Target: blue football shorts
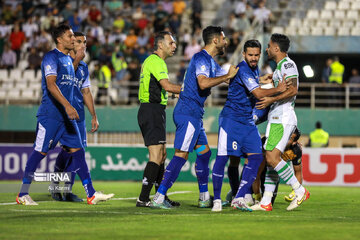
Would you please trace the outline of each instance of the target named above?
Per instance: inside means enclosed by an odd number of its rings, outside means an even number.
[[[228,118],[223,117],[219,117],[219,122],[218,145],[218,156],[242,156],[249,153],[262,153],[262,144],[260,135],[256,126],[254,125],[246,125]]]
[[[37,151],[46,153],[50,150],[55,148],[58,142],[70,148],[83,148],[82,142],[78,126],[75,120],[71,120],[64,122],[44,116],[38,116],[37,126],[36,133],[36,139],[34,145],[34,149]]]
[[[207,137],[203,125],[202,119],[197,119],[186,115],[174,114],[173,119],[176,126],[176,131],[175,135],[174,148],[186,152],[192,152],[196,145],[208,145]]]

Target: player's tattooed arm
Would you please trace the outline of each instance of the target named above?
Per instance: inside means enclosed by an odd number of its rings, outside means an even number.
[[[286,80],[288,87],[285,91],[280,94],[276,96],[270,97],[266,97],[262,98],[259,102],[256,103],[256,108],[259,109],[263,109],[275,102],[285,99],[290,98],[296,96],[297,92],[298,92],[297,87],[297,78],[290,78]]]

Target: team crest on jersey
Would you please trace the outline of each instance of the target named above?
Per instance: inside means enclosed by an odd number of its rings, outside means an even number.
[[[51,70],[51,66],[49,65],[47,65],[46,68],[47,71]]]
[[[255,81],[256,80],[252,78],[248,78],[248,80],[250,83],[254,83]]]
[[[205,71],[206,70],[206,66],[204,65],[202,65],[201,68],[202,71]]]

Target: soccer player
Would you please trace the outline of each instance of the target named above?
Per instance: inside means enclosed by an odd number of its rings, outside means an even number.
[[[214,193],[214,202],[212,211],[218,212],[222,211],[222,205],[220,196],[224,174],[224,169],[230,155],[239,157],[244,153],[248,158],[248,163],[244,168],[241,182],[236,195],[231,204],[235,208],[247,211],[251,211],[246,203],[244,198],[246,193],[250,191],[252,184],[256,177],[259,166],[263,160],[261,138],[253,119],[253,110],[256,100],[266,96],[270,96],[285,91],[287,86],[283,83],[278,85],[277,88],[267,89],[261,89],[259,83],[259,75],[258,62],[260,58],[261,50],[261,43],[257,40],[248,40],[244,45],[243,53],[244,60],[238,64],[239,71],[234,78],[230,80],[227,99],[224,107],[219,117],[218,151],[212,174]],[[270,74],[261,77],[263,79],[271,78]]]
[[[176,131],[174,144],[175,150],[175,154],[166,169],[163,180],[152,202],[152,207],[168,209],[168,207],[164,204],[165,196],[168,190],[176,180],[182,167],[188,159],[189,152],[191,152],[195,149],[197,156],[195,168],[199,186],[200,193],[199,202],[199,207],[210,207],[211,203],[210,196],[208,190],[209,161],[211,154],[204,128],[202,120],[204,112],[204,103],[208,95],[210,95],[211,87],[227,81],[234,77],[238,70],[235,66],[231,66],[227,74],[214,60],[214,56],[224,54],[227,44],[224,33],[221,27],[213,26],[209,26],[203,30],[203,38],[205,45],[204,49],[193,56],[189,64],[179,98],[173,114],[174,122],[176,126]]]
[[[88,204],[95,204],[100,201],[104,201],[111,198],[113,194],[106,195],[96,191],[92,185],[90,174],[85,159],[85,152],[81,141],[78,127],[75,120],[79,120],[79,116],[76,110],[72,105],[75,79],[75,73],[71,58],[68,54],[74,47],[75,37],[73,32],[69,26],[65,25],[59,25],[53,29],[52,36],[56,45],[55,49],[45,54],[41,65],[42,77],[42,86],[43,94],[42,101],[37,114],[37,129],[36,140],[34,144],[34,149],[27,162],[20,192],[16,198],[17,204],[30,205],[38,205],[29,195],[29,188],[36,169],[41,160],[45,157],[48,151],[54,148],[59,140],[63,146],[68,146],[70,155],[72,157],[81,180],[87,195],[87,200]]]
[[[78,61],[78,59],[82,59],[85,57],[86,41],[86,36],[80,32],[75,32],[74,34],[76,39],[74,45],[74,49],[70,51],[70,55],[73,61],[74,69],[76,66],[75,73],[75,78],[73,102],[73,106],[77,111],[80,119],[76,121],[80,134],[83,146],[87,146],[86,134],[85,117],[84,104],[86,105],[92,117],[91,123],[92,127],[91,132],[95,132],[99,126],[95,109],[93,97],[90,88],[91,84],[90,83],[88,67],[84,61]],[[67,182],[65,185],[63,197],[59,191],[52,192],[53,199],[60,201],[67,201],[80,202],[84,201],[76,195],[72,193],[72,187],[74,183],[75,177],[77,171],[74,167],[74,163],[71,158],[71,154],[68,153],[66,145],[65,147],[64,145],[56,160],[55,167],[55,172],[71,172],[71,182]],[[53,184],[53,189],[56,189],[57,182]]]
[[[277,67],[273,74],[274,85],[277,86],[280,82],[285,81],[290,83],[289,88],[284,92],[276,96],[262,98],[256,105],[259,110],[271,105],[268,117],[268,123],[265,136],[267,137],[264,147],[266,151],[266,162],[272,169],[278,173],[279,177],[283,179],[286,184],[290,185],[295,192],[296,196],[286,209],[293,210],[299,206],[310,197],[310,193],[301,185],[294,175],[293,169],[282,160],[281,156],[291,135],[295,129],[297,124],[297,120],[294,108],[294,104],[298,88],[298,73],[296,65],[288,56],[287,53],[290,45],[290,41],[288,37],[282,34],[274,34],[271,37],[268,46],[267,51],[269,59],[273,59],[277,63]],[[263,210],[271,207],[271,201],[276,184],[265,184],[265,191],[261,202],[251,207],[252,210]],[[268,178],[266,182],[270,181],[273,178]],[[284,75],[285,79],[283,80]]]
[[[164,163],[166,159],[166,117],[165,110],[168,99],[168,92],[175,94],[179,94],[182,86],[173,84],[169,80],[167,66],[164,60],[169,57],[173,56],[176,48],[176,42],[171,32],[163,31],[156,34],[154,44],[155,48],[153,54],[146,58],[141,68],[139,94],[139,99],[141,104],[138,113],[138,123],[143,136],[145,145],[149,151],[149,160],[145,168],[143,176],[141,193],[136,203],[136,207],[149,207],[151,202],[149,198],[154,183],[160,184],[164,171]],[[179,203],[169,200],[166,196],[166,202],[173,206],[178,206]]]

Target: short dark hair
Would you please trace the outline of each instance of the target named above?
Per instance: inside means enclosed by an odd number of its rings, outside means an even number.
[[[300,131],[296,126],[295,129],[293,133],[294,134],[296,135],[293,140],[294,142],[298,141],[301,135],[301,132]]]
[[[244,45],[243,51],[246,52],[247,50],[247,48],[259,48],[261,52],[261,44],[258,40],[254,39],[252,39],[247,41],[246,41]]]
[[[279,46],[281,52],[288,52],[288,50],[290,46],[290,40],[287,36],[282,34],[275,33],[271,35],[271,41]]]
[[[154,40],[154,50],[155,52],[158,48],[158,46],[159,42],[164,40],[166,35],[168,35],[173,36],[171,32],[167,31],[161,31],[157,33],[156,34]]]
[[[74,36],[76,37],[83,36],[85,37],[86,35],[82,32],[74,32]]]
[[[223,28],[219,26],[209,26],[204,29],[202,34],[203,40],[205,44],[206,45],[210,44],[212,40],[215,36],[220,36],[223,31]]]
[[[57,38],[62,36],[67,30],[71,30],[71,27],[69,25],[63,24],[61,24],[59,25],[52,30],[52,37],[56,45],[58,43]]]
[[[318,129],[322,128],[322,125],[320,121],[317,121],[316,124],[316,128],[318,128]]]

